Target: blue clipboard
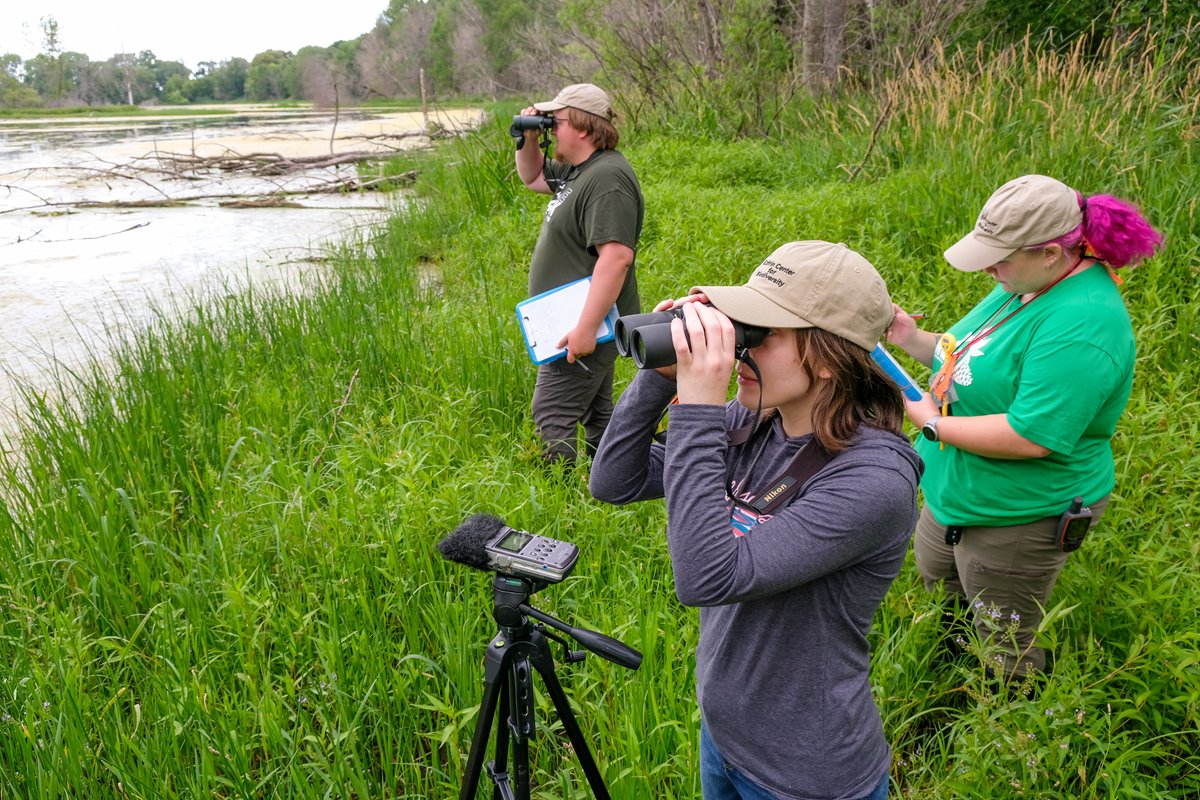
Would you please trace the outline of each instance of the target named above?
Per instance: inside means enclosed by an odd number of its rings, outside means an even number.
[[[516,312],[521,332],[531,361],[535,364],[543,364],[565,357],[568,351],[564,348],[559,348],[557,344],[577,323],[584,307],[592,279],[588,276],[555,288],[516,304]],[[615,339],[615,321],[619,314],[615,304],[597,329],[597,344]]]

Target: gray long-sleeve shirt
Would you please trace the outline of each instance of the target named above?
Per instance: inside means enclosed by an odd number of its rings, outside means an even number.
[[[676,386],[653,371],[640,372],[620,400],[591,470],[591,492],[596,498],[618,504],[666,496],[669,543],[677,594],[683,604],[701,607],[696,676],[699,703],[709,732],[725,760],[782,798],[793,800],[847,800],[861,797],[876,786],[890,766],[890,752],[870,690],[867,634],[873,617],[902,564],[917,515],[916,491],[923,465],[906,438],[864,426],[849,449],[836,456],[785,506],[742,537],[733,535],[726,490],[727,468],[732,467],[735,484],[749,477],[749,490],[758,492],[779,475],[811,435],[789,439],[776,419],[758,458],[738,457],[740,449],[758,450],[764,433],[747,446],[729,447],[726,433],[749,422],[751,413],[739,405],[670,405],[668,444],[651,441],[656,425]],[[752,460],[757,462],[750,477],[745,474]]]

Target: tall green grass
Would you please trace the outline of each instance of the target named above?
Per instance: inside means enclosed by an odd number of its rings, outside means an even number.
[[[533,376],[513,318],[545,201],[519,186],[502,115],[477,135],[422,159],[414,200],[372,238],[347,245],[300,296],[220,292],[183,298],[108,361],[59,372],[64,404],[34,393],[19,437],[0,458],[5,500],[0,518],[0,797],[352,797],[441,798],[456,796],[482,688],[482,652],[494,631],[488,575],[441,561],[431,545],[470,513],[482,511],[578,544],[583,555],[571,578],[533,598],[548,613],[618,637],[646,654],[636,674],[596,658],[558,669],[615,798],[696,798],[695,615],[674,600],[661,503],[611,509],[589,499],[585,466],[544,468],[527,411]],[[949,270],[939,253],[970,226],[987,193],[1007,179],[1032,170],[1053,174],[1089,193],[1108,191],[1137,200],[1168,236],[1167,252],[1130,275],[1124,291],[1139,333],[1138,382],[1115,442],[1119,483],[1105,520],[1063,573],[1042,633],[1055,652],[1052,678],[1034,701],[990,694],[977,657],[947,664],[937,656],[941,606],[906,566],[875,623],[873,680],[894,754],[894,793],[910,798],[1193,797],[1200,793],[1197,495],[1198,322],[1196,309],[1197,65],[1165,42],[1091,63],[1069,53],[1060,62],[1023,48],[986,61],[952,56],[897,81],[882,98],[854,97],[792,119],[782,140],[733,143],[644,130],[625,135],[648,201],[638,272],[645,303],[701,282],[740,281],[776,244],[801,237],[846,241],[880,267],[897,301],[946,326],[987,290],[984,279]],[[532,750],[536,798],[590,796],[547,699],[538,693],[541,730]]]

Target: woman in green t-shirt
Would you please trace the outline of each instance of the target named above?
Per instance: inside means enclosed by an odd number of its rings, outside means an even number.
[[[1158,250],[1163,238],[1133,206],[1109,195],[1085,197],[1056,179],[1029,174],[1004,184],[988,199],[973,230],[945,252],[946,261],[962,272],[984,271],[998,284],[978,305],[943,334],[922,331],[899,305],[887,339],[935,371],[930,394],[906,403],[908,416],[924,435],[917,448],[927,465],[922,485],[925,503],[913,542],[917,566],[930,590],[942,581],[949,595],[970,603],[979,636],[993,647],[989,669],[1007,679],[1045,670],[1045,652],[1034,645],[1034,635],[1057,578],[1071,550],[1102,513],[1115,481],[1110,439],[1131,391],[1135,353],[1132,328],[1115,270],[1138,263]]]

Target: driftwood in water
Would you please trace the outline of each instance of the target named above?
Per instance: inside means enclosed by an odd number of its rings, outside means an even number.
[[[350,164],[370,163],[385,160],[404,150],[397,143],[414,138],[429,139],[447,138],[455,134],[435,125],[429,132],[409,132],[393,134],[359,135],[345,138],[350,141],[374,144],[373,149],[305,156],[286,156],[276,152],[259,152],[244,154],[231,150],[215,155],[207,156],[190,153],[155,151],[137,160],[156,161],[157,172],[162,172],[186,179],[192,179],[216,172],[227,173],[242,173],[265,177],[295,174],[313,170],[334,168]]]
[[[299,173],[311,170],[332,168],[350,164],[357,164],[383,160],[392,156],[395,152],[377,151],[359,151],[313,156],[286,156],[276,153],[259,153],[241,154],[231,150],[219,155],[207,156],[179,153],[159,153],[144,157],[158,162],[158,171],[189,179],[216,171],[224,173],[245,173],[257,176],[277,176]]]
[[[299,196],[374,191],[412,183],[417,175],[416,169],[395,175],[361,180],[354,176],[334,177],[320,184],[313,184],[297,189],[252,193],[225,192],[187,195],[171,197],[162,192],[162,197],[150,199],[92,201],[82,200],[57,202],[43,199],[38,205],[1,209],[0,214],[22,211],[38,212],[44,209],[65,208],[109,208],[120,209],[185,207],[212,200],[222,201],[217,204],[226,208],[303,207],[287,198]],[[127,174],[115,170],[110,174],[113,179],[129,178]],[[21,187],[0,184],[0,189],[16,190]]]
[[[222,208],[303,208],[302,204],[279,197],[272,197],[252,200],[248,199],[222,201],[217,205]]]
[[[0,190],[27,195],[39,202],[34,204],[0,209],[0,214],[71,208],[172,208],[216,200],[225,208],[300,207],[286,198],[308,195],[337,194],[382,190],[413,183],[417,173],[413,170],[393,176],[362,177],[351,165],[380,163],[413,146],[401,147],[401,142],[413,139],[435,140],[460,136],[459,132],[432,123],[426,131],[347,136],[337,140],[371,147],[346,152],[315,155],[286,155],[276,152],[240,153],[230,148],[214,155],[199,155],[194,150],[190,153],[158,149],[120,163],[92,156],[91,164],[29,169],[3,176],[21,181],[13,184],[0,183]],[[123,200],[56,200],[44,197],[24,186],[24,180],[42,172],[64,172],[87,180],[111,182],[126,181],[143,184],[158,197]],[[168,190],[172,182],[219,182],[228,176],[258,177],[277,186],[273,190],[234,188],[222,192],[176,195]],[[295,178],[288,186],[281,179]]]

